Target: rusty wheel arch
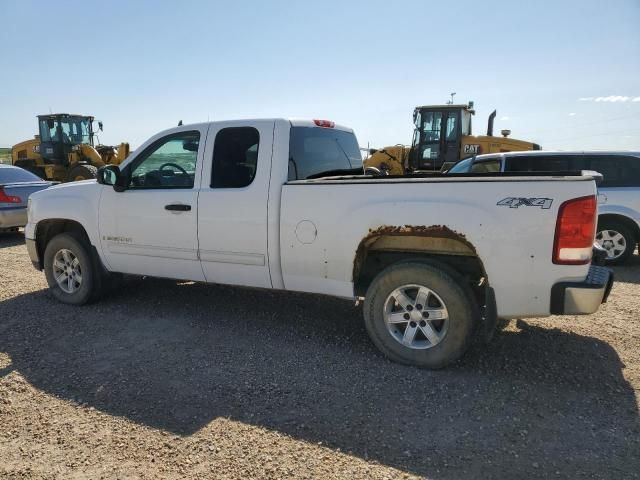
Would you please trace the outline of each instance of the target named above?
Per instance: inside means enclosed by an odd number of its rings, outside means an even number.
[[[390,262],[394,263],[403,258],[437,258],[464,274],[466,269],[476,272],[478,276],[487,280],[486,272],[474,246],[464,235],[451,229],[444,225],[413,225],[393,226],[385,225],[374,229],[370,229],[368,233],[360,242],[356,250],[353,265],[352,279],[356,295],[361,296],[372,278],[370,262],[372,252],[386,257],[380,268],[386,268]],[[464,263],[469,263],[468,269]]]

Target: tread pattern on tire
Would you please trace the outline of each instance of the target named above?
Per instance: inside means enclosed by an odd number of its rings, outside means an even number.
[[[94,301],[100,297],[103,293],[104,273],[97,267],[97,263],[91,250],[83,236],[75,232],[63,232],[50,239],[45,248],[44,259],[45,274],[51,291],[58,300],[64,303],[78,305],[82,305]],[[73,250],[76,255],[85,257],[83,262],[83,279],[87,285],[82,294],[75,299],[71,299],[60,294],[52,277],[50,262],[52,254],[51,252],[57,243],[67,244]]]

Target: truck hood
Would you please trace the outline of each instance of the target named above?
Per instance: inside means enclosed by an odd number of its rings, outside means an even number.
[[[35,193],[31,195],[32,204],[48,201],[64,197],[72,197],[81,202],[99,195],[100,187],[95,180],[85,180],[79,181],[65,183],[61,183]]]
[[[86,180],[61,184],[33,193],[29,198],[29,205],[27,210],[28,222],[25,228],[25,236],[31,239],[35,238],[36,225],[41,221],[47,219],[63,219],[77,222],[84,227],[93,243],[98,241],[92,234],[97,231],[97,224],[98,208],[103,186],[98,184],[95,180]]]
[[[97,184],[97,181],[94,179],[88,179],[90,180],[85,180],[63,183],[59,183],[51,187],[52,189],[56,189],[73,188],[83,185],[92,184]]]

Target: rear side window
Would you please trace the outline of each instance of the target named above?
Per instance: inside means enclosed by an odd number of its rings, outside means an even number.
[[[640,186],[640,158],[632,156],[614,155],[609,156],[603,155],[586,156],[586,163],[589,169],[603,174],[603,180],[600,187],[635,187]]]
[[[0,184],[22,182],[27,182],[42,181],[42,179],[34,174],[28,171],[18,167],[0,167]]]
[[[564,172],[572,170],[571,161],[571,156],[553,155],[533,155],[531,156],[520,156],[506,157],[506,166],[505,170],[511,172]]]
[[[347,171],[357,169],[362,169],[362,159],[355,135],[349,132],[330,128],[304,127],[291,127],[288,180],[305,179],[316,176],[320,176],[324,173],[338,175]]]
[[[217,133],[214,146],[213,166],[212,171],[211,188],[241,188],[250,185],[255,177],[257,165],[259,142],[259,133],[254,127],[231,127],[222,129]]]

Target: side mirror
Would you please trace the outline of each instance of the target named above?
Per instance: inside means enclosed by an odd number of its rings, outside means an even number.
[[[183,144],[183,149],[187,151],[194,152],[198,152],[199,145],[199,141],[184,141]]]
[[[118,166],[112,165],[106,165],[98,170],[96,179],[98,184],[113,186],[114,190],[118,192],[124,191],[123,182],[124,177]]]
[[[103,131],[103,125],[102,121],[98,121],[98,125],[99,131]]]

